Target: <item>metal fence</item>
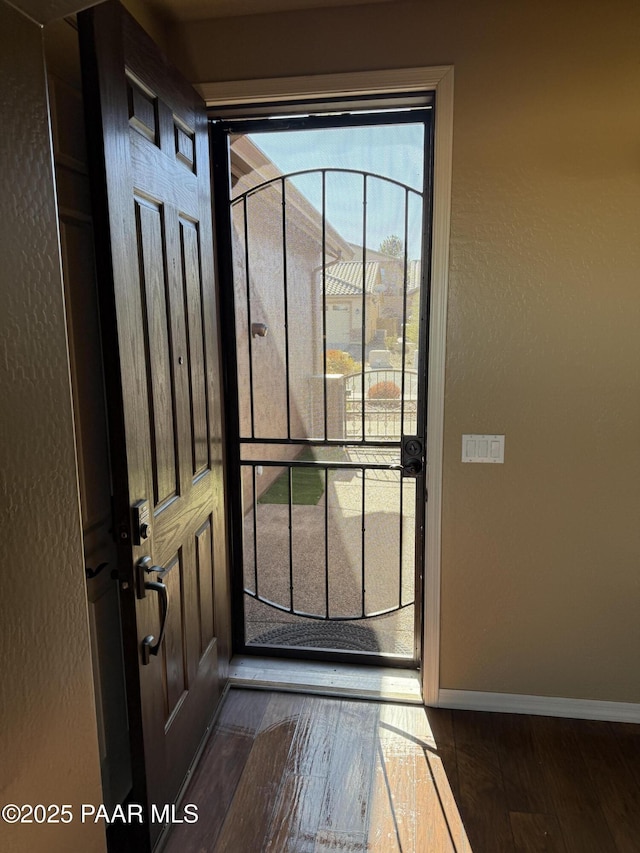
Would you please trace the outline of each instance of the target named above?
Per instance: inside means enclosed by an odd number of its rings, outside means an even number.
[[[346,439],[360,439],[384,442],[399,442],[403,434],[414,434],[417,429],[418,384],[416,371],[396,368],[370,370],[344,376],[345,410],[345,422],[344,433]]]

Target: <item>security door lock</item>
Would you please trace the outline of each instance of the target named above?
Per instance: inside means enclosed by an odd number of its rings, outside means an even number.
[[[402,455],[401,459],[402,471],[403,476],[408,477],[416,477],[423,471],[424,457],[424,443],[419,437],[413,436],[404,436],[402,442]]]

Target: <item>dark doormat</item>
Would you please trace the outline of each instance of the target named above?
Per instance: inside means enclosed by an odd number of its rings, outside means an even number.
[[[258,646],[288,647],[376,653],[381,651],[380,641],[373,627],[359,625],[352,622],[326,621],[310,621],[309,623],[296,625],[282,625],[260,634],[250,641],[249,645]],[[399,656],[412,656],[412,649],[397,636],[393,640],[393,653]]]
[[[251,641],[250,645],[288,646],[366,652],[378,652],[380,649],[376,632],[370,627],[352,624],[348,622],[328,621],[329,622],[313,621],[299,625],[283,625],[263,633]]]

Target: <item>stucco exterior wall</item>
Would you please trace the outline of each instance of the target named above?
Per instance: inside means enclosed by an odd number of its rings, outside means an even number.
[[[0,501],[2,505],[2,573],[0,603],[0,801],[4,804],[70,804],[77,815],[80,803],[101,803],[100,772],[92,678],[66,330],[41,28],[0,1],[0,173],[4,177],[0,199],[0,254],[2,258],[0,296],[0,333],[2,408],[0,415]],[[0,833],[2,853],[65,853],[72,849],[98,853],[105,850],[104,827],[75,821],[55,826],[1,823]]]
[[[236,317],[241,437],[252,435],[249,348],[251,342],[251,355],[254,429],[256,438],[287,438],[287,358],[289,375],[289,426],[292,440],[316,437],[323,423],[322,411],[314,397],[313,377],[322,371],[322,320],[320,270],[322,266],[320,228],[315,236],[298,224],[299,215],[294,208],[288,217],[284,241],[280,185],[261,190],[248,197],[247,206],[249,244],[248,257],[245,244],[244,209],[241,202],[233,207],[233,234]],[[256,450],[256,459],[291,459],[292,450],[263,446]],[[262,494],[281,471],[265,467],[257,482],[258,495]],[[251,473],[246,468],[243,479],[246,508],[252,504]],[[250,323],[264,323],[268,329],[266,337],[250,337]],[[283,252],[286,252],[286,315]],[[247,260],[249,271],[249,306],[247,300]]]
[[[194,83],[445,64],[455,66],[454,140],[445,416],[441,664],[442,688],[640,702],[640,524],[640,457],[637,441],[640,425],[640,290],[640,159],[639,62],[640,6],[636,1],[524,0],[520,3],[403,0],[394,3],[192,23],[178,29],[173,56]],[[462,433],[506,433],[505,465],[462,465],[460,457]]]

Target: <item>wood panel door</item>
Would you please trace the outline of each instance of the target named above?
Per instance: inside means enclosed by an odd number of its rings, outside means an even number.
[[[219,700],[228,652],[227,592],[221,447],[220,390],[211,218],[209,158],[204,106],[190,86],[169,66],[155,45],[118,3],[107,2],[79,16],[88,121],[92,144],[103,344],[106,368],[116,536],[133,764],[133,801],[147,807],[147,821],[134,849],[153,849],[163,825],[150,820],[150,806],[174,803]]]

